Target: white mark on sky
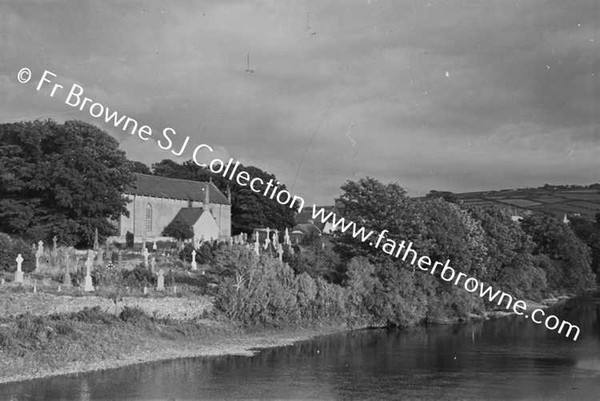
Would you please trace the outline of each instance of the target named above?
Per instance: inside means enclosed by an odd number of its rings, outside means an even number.
[[[347,131],[345,132],[345,136],[351,141],[352,145],[352,147],[356,147],[356,141],[350,136],[350,132],[354,126],[354,124],[351,124]]]

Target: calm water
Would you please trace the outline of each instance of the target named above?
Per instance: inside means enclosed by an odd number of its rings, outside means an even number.
[[[97,373],[75,375],[0,386],[0,399],[264,399],[268,398],[303,399],[504,399],[600,400],[600,298],[586,298],[570,301],[558,314],[579,325],[582,331],[580,339],[575,343],[523,319],[511,318],[456,327],[431,327],[407,331],[391,330],[362,331],[341,335],[329,336],[287,347],[264,350],[253,357],[234,357],[200,358],[150,364]]]

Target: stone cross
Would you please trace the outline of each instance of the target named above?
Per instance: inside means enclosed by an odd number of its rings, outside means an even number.
[[[148,267],[148,256],[149,254],[147,249],[144,245],[142,249],[143,263],[144,267]]]
[[[14,283],[23,283],[23,275],[22,266],[21,266],[24,259],[23,258],[21,254],[18,254],[17,258],[16,259],[17,265],[17,269],[15,273]]]
[[[196,271],[197,269],[196,254],[196,250],[192,250],[191,256],[192,254],[191,269],[192,271]]]
[[[157,287],[156,290],[159,291],[163,291],[164,289],[164,273],[163,269],[160,269],[158,273],[157,283]]]

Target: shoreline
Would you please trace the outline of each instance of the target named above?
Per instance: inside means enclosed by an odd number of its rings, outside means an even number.
[[[78,360],[56,369],[50,369],[43,367],[36,371],[22,374],[10,374],[6,376],[0,376],[0,385],[15,383],[32,380],[69,375],[95,372],[116,369],[140,364],[191,358],[224,356],[229,355],[252,356],[264,349],[286,346],[323,336],[351,331],[352,329],[339,325],[314,328],[286,329],[277,330],[275,329],[241,333],[221,334],[218,339],[207,344],[203,344],[202,338],[189,339],[188,341],[164,342],[162,348],[149,347],[137,350],[130,355],[99,360],[89,363],[84,363]],[[3,359],[0,363],[0,371],[3,366],[11,363]]]
[[[21,369],[26,373],[16,373],[0,374],[0,385],[53,377],[110,370],[141,364],[190,358],[224,356],[229,355],[252,356],[264,349],[286,346],[323,336],[363,329],[376,329],[376,327],[366,327],[360,326],[351,328],[344,324],[328,325],[315,325],[311,327],[280,329],[262,329],[245,331],[229,323],[208,321],[206,326],[217,330],[210,333],[197,334],[179,339],[160,338],[160,336],[141,336],[108,345],[108,349],[90,350],[85,353],[77,355],[75,359],[57,367],[48,366],[54,364],[42,360],[38,367],[31,359],[36,356],[29,355],[19,359],[0,350],[0,373],[8,364],[9,370],[17,371]],[[488,311],[482,316],[472,317],[462,321],[440,321],[433,324],[467,324],[471,321],[498,319],[514,315],[511,311]],[[543,300],[539,302],[528,301],[528,307],[531,303],[531,309],[538,308],[544,309],[562,304],[574,297],[564,295],[556,298]],[[115,334],[120,335],[127,334],[128,329],[122,328]],[[119,354],[118,349],[127,349],[128,353]],[[84,363],[85,356],[89,356],[92,361]],[[144,342],[141,346],[135,341]],[[43,356],[51,356],[49,352]]]

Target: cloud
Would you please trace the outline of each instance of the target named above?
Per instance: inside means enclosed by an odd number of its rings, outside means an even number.
[[[16,84],[15,73],[25,65],[38,72],[48,68],[67,80],[80,83],[90,95],[159,131],[168,126],[176,129],[179,135],[219,147],[219,152],[272,172],[306,198],[330,204],[344,181],[367,175],[386,181],[397,181],[415,195],[434,189],[463,190],[540,185],[547,181],[593,182],[600,165],[593,156],[598,149],[600,67],[597,1],[588,0],[576,2],[558,1],[354,1],[329,0],[304,2],[280,1],[185,2],[181,1],[83,2],[74,5],[65,1],[2,3],[0,7],[0,87],[7,96],[0,100],[3,121],[44,116],[57,119],[88,118],[35,91],[32,86]],[[144,142],[101,125],[121,141],[129,156],[150,163],[169,156],[152,142]]]

